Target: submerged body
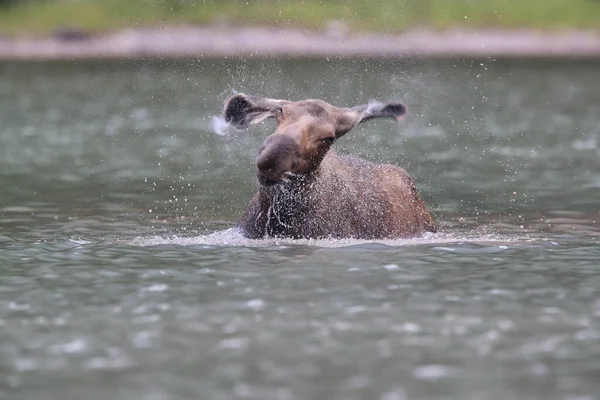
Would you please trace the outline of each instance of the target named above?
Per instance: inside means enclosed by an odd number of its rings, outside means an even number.
[[[410,237],[436,231],[436,227],[412,180],[404,170],[394,165],[380,165],[352,156],[339,156],[331,150],[324,158],[318,170],[311,174],[297,177],[284,184],[262,187],[253,198],[245,215],[239,224],[245,236],[250,238],[275,237],[308,238],[354,238],[373,239]]]
[[[266,98],[238,93],[232,96],[225,102],[224,115],[227,122],[241,129],[273,117],[277,123],[276,131],[267,138],[261,147],[256,162],[259,191],[253,198],[245,215],[239,224],[245,236],[252,238],[273,237],[304,238],[354,238],[359,239],[404,238],[436,231],[436,227],[412,180],[404,170],[396,166],[375,164],[352,156],[339,157],[331,148],[334,142],[342,137],[358,124],[376,118],[402,119],[407,109],[402,103],[383,103],[375,102],[351,108],[339,108],[320,100],[289,101]]]

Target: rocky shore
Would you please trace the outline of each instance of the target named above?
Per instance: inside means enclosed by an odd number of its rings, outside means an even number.
[[[399,57],[403,56],[483,58],[492,57],[553,57],[600,58],[600,32],[586,31],[572,31],[549,33],[525,30],[507,31],[487,31],[453,30],[442,32],[426,30],[416,30],[396,35],[368,34],[355,35],[346,33],[344,29],[333,29],[323,32],[315,32],[300,30],[256,27],[242,28],[220,27],[175,27],[162,29],[132,29],[100,35],[88,35],[77,32],[62,32],[47,38],[20,37],[16,38],[0,38],[0,60],[29,60],[125,58],[234,57],[270,56],[289,57],[353,57]]]

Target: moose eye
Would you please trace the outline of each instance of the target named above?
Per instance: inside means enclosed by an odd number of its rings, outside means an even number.
[[[330,145],[334,143],[335,139],[334,137],[329,137],[321,139],[321,143],[322,142]]]

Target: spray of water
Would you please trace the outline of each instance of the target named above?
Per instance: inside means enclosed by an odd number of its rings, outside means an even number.
[[[374,111],[379,110],[384,107],[384,104],[381,102],[373,99],[368,102],[366,113],[368,115],[372,114]]]
[[[212,131],[216,134],[220,136],[224,136],[228,134],[229,133],[230,125],[222,116],[213,116],[211,119],[211,125]]]

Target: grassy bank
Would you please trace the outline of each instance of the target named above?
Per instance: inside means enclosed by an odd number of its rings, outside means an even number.
[[[528,28],[546,30],[569,29],[600,29],[600,0],[328,0],[281,1],[277,0],[248,1],[236,0],[21,0],[0,0],[7,3],[0,7],[0,34],[9,35],[29,34],[38,35],[50,34],[62,28],[75,28],[91,32],[100,32],[128,27],[165,26],[180,24],[255,24],[288,27],[305,27],[311,29],[321,29],[333,20],[340,20],[351,31],[396,32],[420,26],[444,29],[455,27],[474,28]]]

